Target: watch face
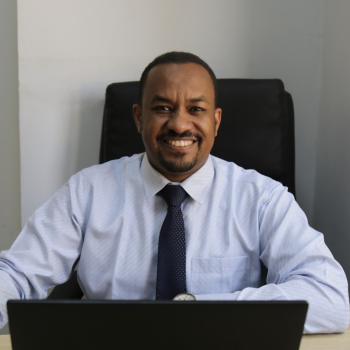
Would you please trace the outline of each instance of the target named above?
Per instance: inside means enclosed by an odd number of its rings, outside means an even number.
[[[189,293],[183,293],[178,295],[172,300],[183,301],[192,301],[196,300],[195,296]]]

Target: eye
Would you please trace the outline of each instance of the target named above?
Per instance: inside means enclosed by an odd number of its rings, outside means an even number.
[[[161,105],[163,106],[155,106],[153,109],[153,110],[161,112],[167,112],[171,111],[171,108],[169,106],[165,106]]]
[[[190,108],[190,111],[195,112],[199,112],[204,111],[206,110],[201,107],[195,106],[194,106]]]

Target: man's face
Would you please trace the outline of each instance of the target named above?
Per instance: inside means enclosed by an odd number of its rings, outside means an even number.
[[[151,69],[147,78],[143,94],[142,107],[137,105],[133,106],[134,117],[138,130],[142,135],[149,161],[154,168],[171,181],[181,182],[191,175],[204,165],[212,148],[221,120],[221,109],[215,109],[215,96],[213,83],[209,74],[203,66],[194,63],[176,64],[160,64]]]

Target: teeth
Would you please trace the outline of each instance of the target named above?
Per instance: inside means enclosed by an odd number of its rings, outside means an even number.
[[[182,140],[180,141],[176,140],[178,141],[167,140],[167,143],[172,145],[175,146],[180,147],[184,147],[189,145],[193,143],[193,141],[186,141]]]

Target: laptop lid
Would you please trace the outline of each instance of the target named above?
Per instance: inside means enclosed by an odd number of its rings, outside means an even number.
[[[250,350],[254,349],[285,350],[295,350],[299,348],[308,305],[306,301],[238,301],[183,301],[73,301],[65,300],[17,301],[8,301],[9,325],[13,350],[40,350],[115,349],[137,349],[146,348],[175,350],[200,349],[231,349]]]

